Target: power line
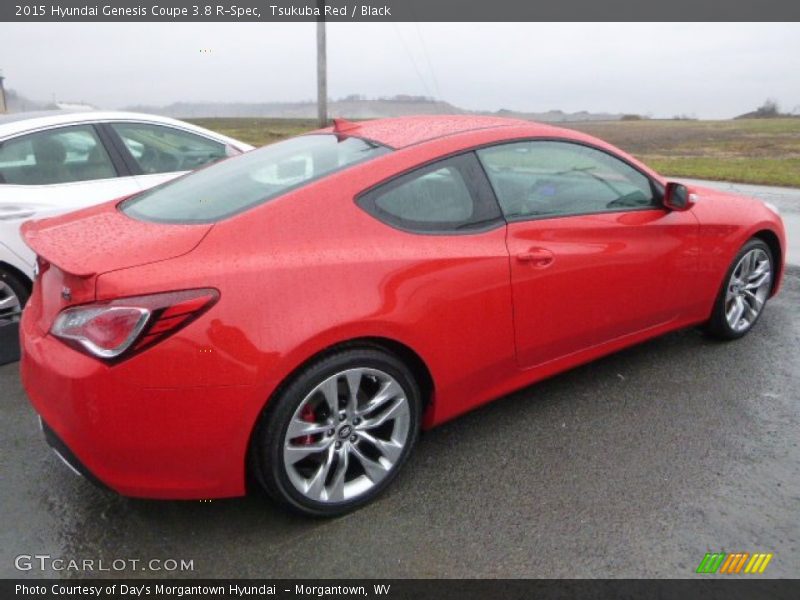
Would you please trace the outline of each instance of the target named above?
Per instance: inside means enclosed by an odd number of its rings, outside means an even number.
[[[421,45],[429,70],[435,89],[438,101],[443,99],[435,73],[431,63],[427,47],[418,22],[414,21],[414,23]]]
[[[392,24],[404,48],[409,57],[411,62],[418,77],[423,86],[426,93],[431,98],[433,95],[424,78],[410,49],[402,35],[396,23],[392,21]]]

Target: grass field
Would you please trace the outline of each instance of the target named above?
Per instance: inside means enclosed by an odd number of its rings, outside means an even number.
[[[570,123],[565,126],[597,136],[629,152],[666,176],[685,177],[762,184],[800,187],[800,118],[715,121],[657,120]],[[193,122],[258,146],[316,128],[314,120],[245,118],[241,119],[194,119]]]
[[[187,119],[187,121],[245,142],[255,146],[261,146],[317,128],[315,120],[294,119],[256,118],[201,118],[197,119]]]
[[[604,139],[632,154],[662,174],[670,176],[732,181],[749,183],[800,187],[800,118],[715,121],[659,121],[653,120],[592,123],[574,123],[567,126]]]

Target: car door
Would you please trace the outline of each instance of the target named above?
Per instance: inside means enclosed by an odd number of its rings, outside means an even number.
[[[95,126],[88,122],[54,127],[18,135],[0,142],[0,241],[29,264],[33,263],[33,255],[21,240],[17,229],[28,219],[49,217],[96,204],[138,191],[140,184],[128,172],[112,148],[107,147]]]
[[[147,189],[186,173],[227,157],[231,150],[226,144],[188,131],[165,125],[140,122],[112,122],[105,125],[106,130],[124,156],[129,167],[136,177],[141,189]]]
[[[495,191],[508,225],[507,242],[510,258],[517,358],[521,367],[531,367],[676,319],[690,304],[695,266],[697,222],[691,212],[671,212],[660,206],[661,186],[624,160],[601,149],[565,141],[535,140],[515,142],[482,149],[477,152]]]

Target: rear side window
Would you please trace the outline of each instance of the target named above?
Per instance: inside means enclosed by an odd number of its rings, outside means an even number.
[[[89,125],[63,127],[24,135],[8,140],[0,144],[0,183],[23,185],[41,185],[58,184],[116,177],[117,173],[104,147],[97,136],[93,127]]]
[[[193,170],[226,157],[226,148],[223,144],[192,133],[165,126],[137,123],[115,123],[110,125],[120,138],[143,174],[153,174]]]
[[[469,153],[434,163],[401,176],[360,196],[357,201],[360,206],[379,220],[398,228],[418,232],[454,232],[486,227],[501,221],[501,215],[478,163],[473,154]]]
[[[322,177],[352,165],[391,152],[388,148],[357,138],[341,138],[331,134],[312,134],[289,139],[221,162],[149,190],[129,200],[122,205],[122,211],[134,218],[149,221],[179,223],[214,222],[241,212]]]

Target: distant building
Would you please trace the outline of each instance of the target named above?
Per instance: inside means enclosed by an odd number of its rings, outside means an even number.
[[[85,111],[94,110],[97,108],[92,105],[84,103],[62,102],[55,102],[55,106],[60,110],[79,111]]]

